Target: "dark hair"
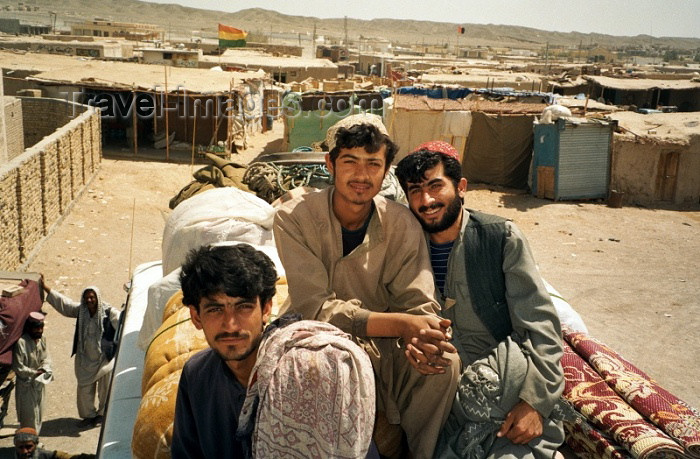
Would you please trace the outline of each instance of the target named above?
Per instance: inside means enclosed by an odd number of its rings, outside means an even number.
[[[334,165],[341,148],[347,148],[364,147],[368,153],[374,153],[380,150],[382,145],[386,145],[385,158],[385,168],[388,170],[398,150],[398,146],[385,134],[382,133],[376,126],[369,124],[358,124],[347,128],[339,127],[336,136],[336,142],[335,146],[329,153],[331,161]]]
[[[422,149],[403,158],[398,164],[394,172],[398,179],[403,190],[407,193],[407,187],[408,183],[419,183],[425,179],[426,172],[441,163],[443,164],[444,173],[452,182],[456,189],[462,177],[461,164],[454,158],[441,153]]]
[[[275,286],[277,279],[277,274],[273,263],[268,256],[245,243],[233,246],[206,246],[190,251],[184,264],[180,276],[181,287],[183,292],[183,304],[195,307],[198,311],[200,300],[204,297],[223,293],[231,297],[237,297],[251,299],[258,297],[262,306],[273,297],[276,291]]]

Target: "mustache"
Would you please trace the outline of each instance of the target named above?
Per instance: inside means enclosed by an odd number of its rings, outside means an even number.
[[[443,207],[444,207],[444,205],[440,203],[435,203],[429,206],[421,206],[418,208],[418,212],[420,213],[425,212],[429,210],[436,209]]]
[[[227,332],[223,332],[216,335],[215,336],[215,341],[220,339],[231,338],[237,339],[242,338],[246,338],[250,336],[250,334],[248,333],[234,332],[231,333]]]

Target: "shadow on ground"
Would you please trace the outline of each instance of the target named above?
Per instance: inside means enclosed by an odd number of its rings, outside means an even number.
[[[41,438],[58,437],[79,437],[82,432],[93,429],[99,429],[99,426],[79,426],[80,419],[64,417],[43,421],[41,429]]]

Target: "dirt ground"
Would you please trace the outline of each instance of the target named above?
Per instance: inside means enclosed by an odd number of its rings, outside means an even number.
[[[603,202],[555,202],[534,198],[521,191],[476,185],[467,193],[466,206],[514,219],[527,236],[543,275],[581,315],[591,334],[613,348],[669,390],[695,407],[700,407],[700,209],[682,210],[652,209],[634,206],[610,208]],[[169,214],[168,200],[191,180],[191,173],[200,166],[132,159],[128,151],[108,151],[98,173],[63,221],[47,239],[27,270],[44,273],[49,285],[76,299],[86,285],[98,285],[106,301],[120,307],[126,298],[123,286],[136,265],[161,258],[162,229]],[[45,303],[44,310],[49,312],[45,331],[54,363],[55,381],[48,386],[42,438],[46,448],[75,452],[95,452],[100,428],[78,428],[73,363],[70,358],[74,321],[61,316]],[[246,163],[265,149],[272,151],[279,147],[279,126],[274,131],[253,137],[251,148],[233,158]],[[10,457],[11,437],[0,440],[0,457]],[[14,400],[3,431],[16,427]]]

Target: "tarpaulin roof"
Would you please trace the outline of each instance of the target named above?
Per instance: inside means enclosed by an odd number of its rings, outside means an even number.
[[[685,89],[700,89],[700,82],[696,82],[689,80],[668,80],[646,79],[616,78],[601,76],[584,76],[585,79],[593,82],[601,86],[614,89],[629,90],[673,89],[680,90]]]
[[[489,86],[502,86],[506,85],[516,89],[534,89],[533,86],[537,87],[543,79],[541,75],[532,73],[518,72],[519,73],[480,70],[478,71],[471,71],[465,74],[449,74],[445,73],[437,74],[422,74],[421,79],[422,83],[443,84],[457,84],[467,87],[480,87],[484,86],[488,83]]]
[[[674,113],[643,114],[626,111],[608,115],[607,118],[618,121],[619,126],[623,128],[623,133],[637,137],[652,138],[664,141],[673,142],[688,143],[690,137],[695,136],[700,136],[700,112]]]
[[[394,105],[395,109],[410,110],[453,111],[476,111],[492,113],[525,113],[540,114],[547,105],[544,103],[533,103],[503,102],[484,100],[473,100],[461,99],[457,100],[449,99],[435,99],[424,96],[397,94],[394,98]]]
[[[51,55],[47,54],[0,52],[0,67],[8,69],[37,71],[29,79],[49,84],[56,84],[120,90],[129,90],[133,88],[146,91],[154,90],[163,91],[165,87],[165,72],[167,68],[168,92],[187,91],[194,94],[223,94],[228,93],[231,85],[235,88],[246,80],[261,80],[265,78],[265,72],[226,72],[203,69],[184,68],[121,62],[95,60],[72,56]]]
[[[424,96],[435,99],[461,99],[465,97],[473,91],[467,88],[459,88],[437,87],[428,88],[420,87],[408,86],[406,87],[401,87],[397,89],[397,94],[407,94]]]
[[[326,59],[305,58],[299,57],[274,56],[267,54],[257,52],[233,50],[227,50],[220,56],[211,56],[205,55],[200,57],[200,61],[205,62],[212,62],[224,64],[236,65],[248,68],[272,67],[285,69],[312,68],[337,68],[337,65]]]

